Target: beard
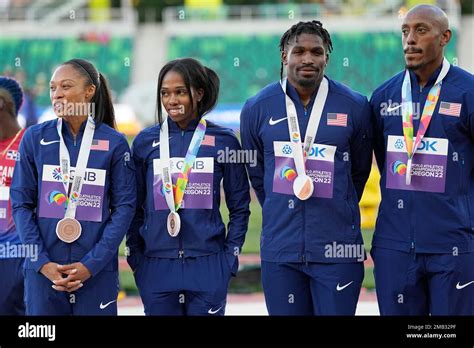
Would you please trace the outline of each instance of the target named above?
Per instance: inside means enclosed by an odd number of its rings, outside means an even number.
[[[405,68],[408,70],[413,71],[417,70],[421,68],[426,64],[422,62],[423,63],[413,64],[405,64]]]
[[[405,67],[407,70],[414,71],[425,68],[426,66],[431,64],[436,61],[436,58],[432,58],[428,56],[424,56],[421,61],[422,62],[412,63],[406,63],[405,61]]]
[[[316,85],[317,79],[318,78],[300,78],[298,79],[297,80],[298,84],[303,87],[306,88],[312,87]]]

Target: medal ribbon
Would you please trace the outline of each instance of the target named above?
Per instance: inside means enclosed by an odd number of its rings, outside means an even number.
[[[168,118],[166,118],[161,128],[162,135],[160,137],[160,157],[162,165],[162,179],[167,205],[172,212],[176,212],[180,209],[184,196],[185,190],[189,181],[189,177],[197,155],[205,134],[207,126],[206,120],[202,117],[196,128],[185,157],[183,167],[176,182],[176,188],[174,191],[173,188],[171,174],[171,168],[172,164],[170,160],[169,145],[169,137]]]
[[[70,157],[69,152],[63,138],[62,133],[63,120],[59,117],[57,124],[57,130],[60,140],[60,165],[62,181],[67,197],[68,195],[67,208],[65,214],[65,218],[70,218],[75,219],[78,201],[81,193],[88,161],[91,149],[95,128],[95,123],[92,117],[89,115],[82,140],[76,165],[73,183],[69,194],[68,196],[70,177]]]
[[[426,100],[415,139],[414,140],[413,113],[413,109],[411,87],[410,75],[408,70],[406,70],[402,86],[402,120],[403,132],[406,145],[406,149],[408,158],[406,176],[406,184],[410,186],[411,180],[411,174],[412,160],[422,140],[426,133],[439,98],[443,79],[449,71],[450,65],[448,61],[444,59],[441,71],[434,85],[430,90]]]
[[[301,135],[298,122],[298,118],[295,105],[291,99],[286,93],[287,80],[285,79],[281,82],[281,86],[285,95],[286,110],[287,114],[288,126],[294,161],[298,176],[306,175],[306,170],[305,163],[308,155],[314,143],[321,118],[323,109],[328,95],[328,80],[324,77],[323,77],[316,97],[308,123],[305,138],[304,149],[301,140]]]

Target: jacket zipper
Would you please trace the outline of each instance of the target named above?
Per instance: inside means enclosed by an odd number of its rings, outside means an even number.
[[[412,208],[409,215],[410,219],[410,233],[411,241],[410,252],[413,252],[413,259],[416,260],[416,254],[415,235],[415,230],[414,226],[412,222],[412,216],[414,213],[413,209]],[[410,204],[413,204],[413,193],[414,192],[410,191]]]
[[[303,239],[302,248],[302,262],[307,265],[308,263],[308,262],[306,259],[305,251],[306,253],[305,246],[306,228],[305,210],[306,210],[305,204],[306,203],[302,202],[303,206],[303,231],[302,235]]]

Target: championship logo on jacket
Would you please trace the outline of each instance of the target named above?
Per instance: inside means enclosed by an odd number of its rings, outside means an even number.
[[[193,167],[189,176],[189,180],[185,190],[184,197],[181,208],[188,209],[212,209],[213,203],[213,183],[214,159],[210,157],[205,157],[201,158],[196,158]],[[175,189],[174,185],[178,178],[179,174],[182,170],[184,162],[184,158],[174,157],[170,159],[172,163],[171,172],[173,187],[163,187],[161,176],[161,162],[158,158],[153,160],[153,169],[154,177],[153,188],[154,204],[155,210],[169,210],[165,198],[165,190]]]
[[[319,144],[314,144],[308,156],[306,163],[306,174],[313,179],[314,187],[314,191],[312,197],[333,198],[334,164],[334,158],[336,150],[335,146]],[[281,193],[290,195],[294,195],[293,190],[293,182],[297,175],[293,157],[291,144],[290,142],[274,141],[275,165],[275,169],[273,181],[273,192]]]
[[[387,149],[386,188],[417,191],[434,192],[445,192],[446,171],[448,148],[448,140],[440,138],[430,138],[424,137],[419,146],[413,159],[411,185],[406,185],[405,177],[407,168],[407,155],[405,141],[403,136],[389,136],[388,137]]]
[[[64,219],[68,199],[63,184],[60,166],[44,165],[43,170],[40,201],[39,206],[39,217]],[[83,187],[79,198],[76,218],[81,221],[102,222],[102,206],[103,206],[106,171],[101,169],[90,169],[86,169]],[[73,183],[75,168],[71,168],[71,175],[70,182]]]

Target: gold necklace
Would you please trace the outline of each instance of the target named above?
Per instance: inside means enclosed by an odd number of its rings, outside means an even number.
[[[4,158],[9,149],[10,149],[17,139],[22,131],[24,130],[22,129],[20,129],[16,134],[12,141],[9,144],[0,154],[0,158]]]

